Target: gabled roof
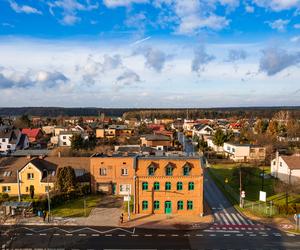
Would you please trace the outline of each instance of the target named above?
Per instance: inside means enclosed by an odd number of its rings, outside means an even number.
[[[28,137],[35,138],[39,135],[38,134],[42,132],[40,128],[32,128],[34,129],[28,128],[23,128],[22,130],[22,134],[26,134]]]
[[[290,156],[281,156],[281,157],[291,170],[296,169],[300,169],[300,156],[297,156],[294,155]]]

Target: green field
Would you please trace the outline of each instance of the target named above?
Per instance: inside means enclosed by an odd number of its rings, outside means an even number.
[[[83,197],[73,200],[67,201],[65,204],[57,206],[58,207],[53,208],[51,212],[52,216],[63,217],[81,217],[88,216],[93,208],[95,208],[99,202],[101,198],[101,196],[97,195],[91,195],[89,196],[88,196],[84,199]],[[86,200],[86,209],[84,209],[84,200]]]

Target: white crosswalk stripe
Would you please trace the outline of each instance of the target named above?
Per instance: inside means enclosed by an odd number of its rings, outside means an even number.
[[[248,224],[245,220],[241,215],[237,213],[238,214],[236,214],[238,218],[242,221],[244,225],[248,225]]]
[[[229,221],[231,225],[235,225],[235,222],[233,218],[227,213],[225,213],[225,215]]]
[[[221,216],[223,221],[224,221],[226,225],[229,225],[229,223],[224,214],[220,214],[220,216]]]
[[[234,218],[238,225],[241,225],[242,224],[235,214],[233,213],[231,213],[231,216]]]

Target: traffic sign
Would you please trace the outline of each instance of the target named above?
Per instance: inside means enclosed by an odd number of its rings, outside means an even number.
[[[242,191],[241,193],[241,197],[244,198],[245,198],[246,194],[245,191]]]

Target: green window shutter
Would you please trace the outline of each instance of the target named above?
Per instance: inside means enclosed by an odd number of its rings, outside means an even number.
[[[189,190],[194,190],[194,182],[189,182],[188,189]]]
[[[153,176],[155,171],[154,167],[149,167],[148,170],[148,174],[149,176]]]
[[[166,182],[165,185],[165,190],[171,190],[171,183],[170,182]]]
[[[148,182],[143,182],[142,185],[142,190],[148,190]]]
[[[177,204],[177,210],[183,210],[183,201],[178,201]]]
[[[177,190],[182,190],[183,189],[183,185],[182,182],[177,182]]]
[[[193,208],[193,201],[187,201],[187,210],[192,210]]]
[[[160,189],[160,185],[159,182],[154,182],[154,190],[159,190]]]
[[[143,201],[142,204],[142,208],[143,210],[147,210],[148,208],[148,201]]]
[[[154,201],[154,210],[158,210],[160,205],[159,202],[160,201]]]

